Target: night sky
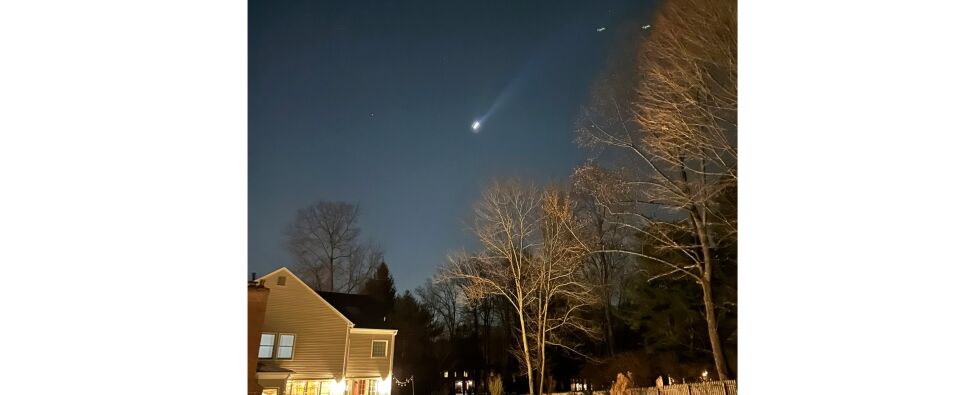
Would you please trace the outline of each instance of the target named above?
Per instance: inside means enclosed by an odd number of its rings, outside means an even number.
[[[652,0],[532,1],[261,1],[249,1],[249,84],[248,269],[261,275],[291,262],[284,248],[283,230],[298,210],[320,199],[360,203],[362,234],[382,247],[400,293],[423,283],[450,250],[474,244],[466,227],[481,189],[496,177],[516,177],[537,182],[563,181],[588,154],[573,143],[575,121],[597,74],[612,54],[647,22],[655,4]],[[476,134],[469,125],[494,107]]]

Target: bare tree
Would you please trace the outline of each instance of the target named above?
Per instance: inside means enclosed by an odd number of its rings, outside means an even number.
[[[586,251],[573,233],[581,227],[574,217],[574,206],[568,195],[553,189],[544,191],[514,182],[497,182],[485,191],[475,210],[474,232],[483,248],[475,254],[459,253],[451,256],[448,264],[440,274],[440,281],[459,280],[465,295],[471,301],[495,296],[509,304],[517,318],[518,343],[514,348],[514,354],[527,374],[530,395],[535,393],[535,370],[537,370],[537,393],[543,391],[548,346],[559,347],[579,354],[572,334],[596,335],[594,329],[580,314],[596,302],[591,285],[581,277]]]
[[[298,274],[313,288],[318,291],[337,291],[350,292],[356,289],[369,275],[383,254],[379,248],[359,245],[357,240],[360,232],[357,222],[359,210],[357,206],[344,202],[334,202],[321,201],[298,211],[294,220],[285,231],[287,238],[286,246],[295,263]]]
[[[737,217],[720,209],[718,198],[737,184],[737,43],[736,2],[728,0],[669,0],[660,10],[648,40],[641,44],[637,85],[631,102],[622,102],[614,98],[605,102],[605,111],[588,114],[589,123],[582,131],[579,142],[585,145],[618,149],[625,154],[621,167],[605,169],[592,162],[576,170],[576,185],[589,191],[617,224],[639,235],[642,240],[637,246],[647,245],[654,250],[614,248],[605,249],[662,263],[665,271],[651,274],[651,280],[666,276],[678,276],[690,279],[701,285],[709,337],[719,379],[727,379],[728,373],[718,332],[713,292],[714,250],[723,238],[737,238]],[[660,259],[667,250],[684,257],[682,261]]]
[[[608,219],[604,207],[597,204],[590,196],[576,195],[577,209],[576,215],[580,220],[583,226],[578,236],[587,243],[587,248],[595,252],[587,255],[584,270],[585,278],[593,284],[599,297],[602,323],[602,333],[604,350],[606,354],[612,356],[615,352],[615,338],[613,330],[613,307],[616,299],[622,288],[624,278],[634,270],[625,255],[608,251],[622,248],[622,241],[625,237],[624,229]]]
[[[354,245],[349,259],[343,264],[338,267],[338,277],[342,277],[343,281],[338,284],[337,288],[339,292],[349,293],[353,293],[360,289],[384,260],[384,252],[379,246],[369,243]]]
[[[443,324],[446,329],[450,341],[456,341],[457,331],[460,319],[459,314],[461,306],[462,291],[457,280],[449,279],[443,281],[433,282],[430,278],[424,285],[417,288],[415,292],[424,306],[433,311],[438,318]]]

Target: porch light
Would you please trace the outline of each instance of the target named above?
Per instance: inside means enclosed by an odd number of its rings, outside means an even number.
[[[381,378],[377,379],[377,390],[380,395],[389,395],[391,392],[391,378],[390,376],[387,378]]]
[[[346,389],[345,381],[341,380],[331,379],[329,385],[329,389],[330,395],[343,395]]]

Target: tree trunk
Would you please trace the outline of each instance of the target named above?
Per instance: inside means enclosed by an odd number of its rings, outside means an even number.
[[[608,260],[606,253],[599,254],[599,264],[603,287],[601,292],[603,300],[603,306],[605,322],[604,328],[607,351],[609,356],[613,356],[615,352],[613,327],[611,310],[612,306],[611,295],[612,291],[611,276],[611,265]]]
[[[614,333],[611,312],[611,302],[607,292],[607,300],[605,308],[605,314],[607,337],[607,343],[609,356],[613,356],[615,352],[614,343]]]
[[[517,305],[520,309],[518,316],[520,324],[521,334],[520,332],[523,348],[523,352],[525,360],[526,371],[528,380],[528,386],[529,395],[534,395],[534,386],[533,382],[534,380],[530,355],[527,340],[527,333],[523,313],[523,305]]]
[[[538,337],[539,356],[538,365],[539,372],[538,393],[540,395],[544,394],[545,365],[546,359],[545,353],[546,337],[546,327],[548,316],[548,299],[544,295],[551,290],[545,289],[542,293],[542,297],[538,300],[544,300],[543,307],[538,307],[542,310],[539,314]]]
[[[328,292],[334,292],[334,280],[335,272],[334,259],[333,257],[329,257],[329,268],[330,280]]]
[[[722,344],[718,332],[714,305],[711,291],[710,280],[702,282],[703,297],[705,305],[705,315],[708,329],[708,333],[712,349],[713,357],[718,375],[720,380],[728,380],[728,375],[727,368],[722,349]]]
[[[711,254],[711,247],[708,240],[708,233],[704,208],[696,208],[690,212],[690,218],[694,226],[697,238],[700,245],[703,263],[700,280],[703,293],[703,300],[705,304],[705,317],[714,360],[719,380],[728,380],[727,365],[725,361],[716,318],[711,285],[713,268],[713,260]]]
[[[545,366],[545,354],[544,331],[542,330],[539,331],[542,332],[540,344],[539,349],[539,372],[538,395],[544,395]]]

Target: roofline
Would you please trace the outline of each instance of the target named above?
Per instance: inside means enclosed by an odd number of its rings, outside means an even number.
[[[319,300],[340,316],[347,322],[349,327],[353,327],[354,323],[340,311],[328,302],[302,280],[288,269],[288,268],[284,266],[256,279],[259,280],[265,280],[272,275],[281,271],[284,271],[292,277]]]
[[[364,328],[350,327],[351,333],[372,334],[397,334],[398,330],[396,329],[390,329],[368,328]]]

